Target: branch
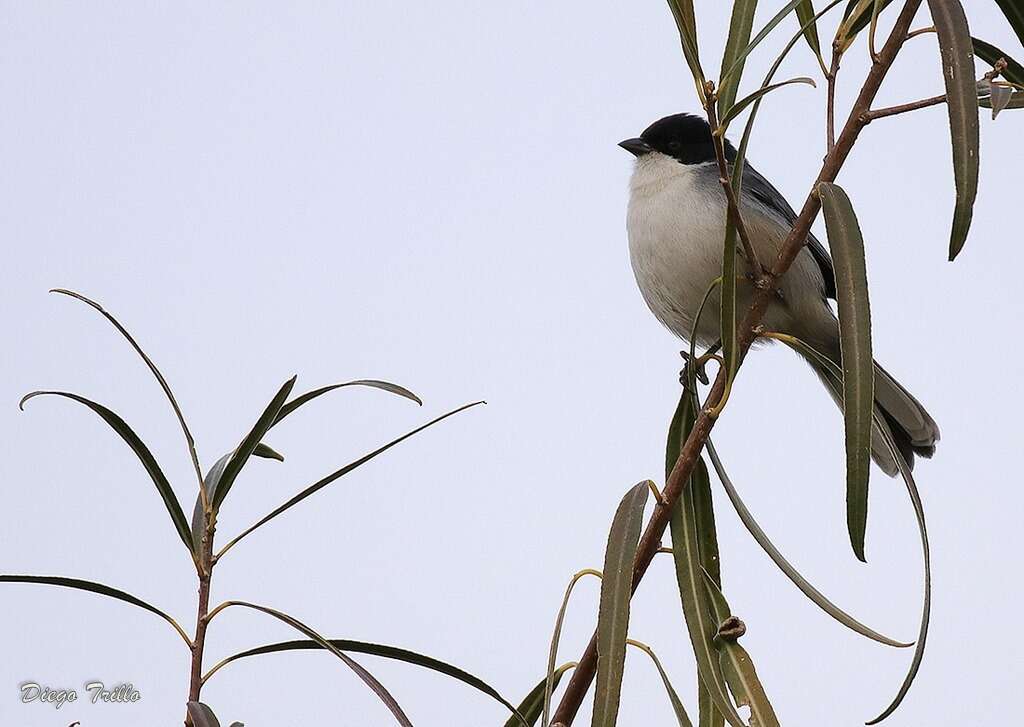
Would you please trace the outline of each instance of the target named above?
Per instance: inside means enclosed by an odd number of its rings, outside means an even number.
[[[826,127],[827,145],[827,153],[831,153],[835,146],[835,123],[834,118],[835,98],[836,78],[839,70],[841,57],[842,53],[839,41],[833,42],[833,49],[830,67],[826,75],[827,87]]]
[[[947,98],[945,94],[935,96],[909,103],[873,110],[865,111],[862,115],[865,124],[877,119],[904,113],[928,107],[946,102]],[[990,82],[1000,75],[1007,66],[1006,60],[1002,58],[996,62],[991,70],[985,73],[981,80]]]
[[[860,133],[866,124],[862,117],[869,109],[887,73],[903,44],[911,22],[923,0],[907,0],[886,42],[872,66],[836,144],[826,157],[808,196],[767,277],[772,282],[786,272],[804,246],[811,226],[822,205],[816,191],[820,183],[833,181],[839,173]],[[697,461],[715,421],[705,406],[701,411],[683,447],[663,490],[664,503],[657,503],[641,539],[634,567],[632,588],[634,593],[661,545],[661,537],[668,523],[671,509],[679,497]],[[572,722],[595,675],[597,654],[595,634],[582,656],[553,718],[553,724],[568,727]],[[764,314],[774,297],[773,286],[758,289],[739,330],[740,358],[749,349]],[[720,400],[725,390],[727,372],[720,370],[706,401],[713,404]]]

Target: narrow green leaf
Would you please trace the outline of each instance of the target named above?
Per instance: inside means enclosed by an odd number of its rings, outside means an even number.
[[[647,654],[654,664],[657,670],[665,688],[678,723],[679,727],[692,727],[692,723],[687,714],[683,704],[672,684],[661,662],[653,650],[647,645],[641,642],[631,639],[627,639],[627,644],[635,647]]]
[[[201,553],[201,544],[206,525],[206,520],[203,505],[203,499],[201,494],[197,494],[194,505],[190,532],[195,553]],[[221,477],[228,462],[232,458],[232,453],[227,453],[218,459],[210,469],[203,481],[202,486],[206,493],[208,500],[212,501],[212,497],[216,492]]]
[[[158,616],[170,624],[190,647],[192,642],[177,622],[169,615],[157,608],[126,592],[95,582],[74,578],[54,576],[20,575],[0,575],[0,582],[52,585],[86,591],[116,599],[137,606]]]
[[[185,420],[183,413],[166,379],[155,364],[125,327],[110,313],[103,308],[100,304],[75,291],[57,288],[49,292],[71,297],[85,303],[97,311],[107,319],[129,343],[144,362],[156,379],[174,411],[186,441],[197,478],[201,480],[201,470],[195,447],[194,439]]]
[[[852,630],[880,643],[895,647],[907,647],[913,645],[892,639],[866,626],[848,614],[828,599],[795,569],[771,541],[745,505],[724,467],[713,443],[709,438],[706,447],[713,466],[729,498],[741,521],[753,538],[769,556],[776,565],[797,587],[806,596],[826,613]]]
[[[870,24],[872,15],[874,10],[875,0],[850,0],[844,13],[844,21],[840,28],[838,37],[846,39],[842,49],[846,50],[859,33]],[[882,0],[881,6],[878,12],[879,14],[891,4],[893,0]],[[859,8],[855,15],[853,11],[859,4]]]
[[[479,401],[468,404],[446,413],[414,429],[356,460],[335,471],[314,483],[287,501],[238,535],[220,550],[216,557],[221,557],[226,551],[252,532],[324,487],[378,456],[392,447],[447,418],[467,409],[486,403]]]
[[[220,727],[220,723],[210,707],[198,701],[189,701],[187,704],[187,711],[193,727]]]
[[[248,608],[272,616],[300,632],[334,655],[349,667],[381,700],[393,714],[397,722],[405,727],[412,727],[412,723],[387,689],[367,670],[310,627],[288,614],[269,607],[248,602],[231,600],[224,603],[224,607],[233,606]]]
[[[242,468],[254,451],[260,441],[276,420],[294,385],[297,377],[293,377],[286,382],[282,386],[266,408],[254,426],[234,451],[226,464],[217,484],[216,491],[212,493],[212,504],[214,511],[218,510],[231,488]]]
[[[556,670],[557,653],[566,612],[573,590],[580,579],[588,575],[601,579],[601,572],[591,569],[584,569],[573,575],[567,587],[561,604],[558,613],[549,649],[549,654],[546,683],[546,688],[542,696],[543,716],[542,725],[548,725],[550,721],[550,712],[552,695],[557,685]]]
[[[810,6],[810,0],[790,0],[754,37],[732,62],[731,66],[721,76],[720,85],[724,85],[732,79],[733,74],[740,70],[747,56],[796,8],[799,16],[801,5]],[[812,16],[806,20],[800,18],[801,28],[796,37],[812,32],[816,35],[815,24],[818,16],[814,15],[812,7]],[[835,0],[840,3],[843,0]]]
[[[743,70],[744,61],[740,56],[750,43],[753,20],[757,5],[757,0],[734,0],[727,40],[722,60],[720,77],[722,81],[718,92],[718,116],[723,119],[731,108],[736,97]],[[733,65],[738,63],[736,69],[732,70]]]
[[[346,382],[322,387],[305,393],[286,403],[277,414],[271,426],[275,426],[282,420],[297,409],[312,400],[328,392],[347,387],[358,386],[375,388],[389,392],[408,399],[422,406],[422,400],[412,392],[404,387],[387,381],[366,379]]]
[[[821,198],[830,248],[833,256],[837,289],[843,381],[847,466],[847,522],[852,545],[857,558],[864,562],[864,542],[867,518],[872,418],[874,403],[874,367],[871,342],[870,309],[863,238],[851,203],[845,192],[837,184],[821,183],[818,189]]]
[[[978,38],[972,38],[972,44],[975,55],[991,66],[1001,59],[1006,61],[1007,67],[1001,74],[1003,78],[1012,83],[1024,85],[1024,67],[1020,63],[998,48]]]
[[[698,697],[699,719],[699,727],[723,727],[725,720],[721,713],[716,709],[710,693],[704,684],[698,677]]]
[[[748,106],[761,98],[768,93],[782,87],[795,84],[804,84],[816,87],[814,80],[809,77],[797,77],[779,83],[763,86],[734,104],[720,121],[719,125],[720,133],[724,133],[730,123],[734,119]]]
[[[522,715],[528,727],[533,727],[541,716],[543,707],[545,690],[548,679],[544,678],[528,693],[518,707],[518,714]],[[566,671],[577,666],[574,661],[561,666],[553,672],[553,683],[556,688]],[[512,715],[503,727],[519,727],[521,723],[517,715]]]
[[[720,660],[726,680],[739,706],[748,706],[751,711],[751,724],[760,727],[778,727],[779,722],[758,678],[753,663],[745,649],[736,641],[719,638],[716,642],[721,653]],[[704,582],[708,591],[716,623],[721,624],[733,615],[718,585],[705,570]]]
[[[492,687],[481,679],[449,663],[409,650],[393,646],[346,639],[328,639],[329,643],[340,651],[372,655],[403,662],[428,669],[453,678],[487,695],[510,710],[514,724],[520,723],[516,717],[517,709]],[[288,651],[325,650],[323,646],[315,640],[294,640],[269,644],[242,651],[222,660],[209,671],[203,678],[204,683],[215,673],[228,664],[248,657]]]
[[[189,527],[179,502],[169,482],[163,473],[153,455],[145,444],[125,422],[121,417],[111,410],[93,401],[72,393],[60,391],[36,391],[23,396],[18,408],[23,409],[26,402],[33,398],[43,395],[53,395],[70,399],[86,406],[103,419],[128,445],[137,456],[156,487],[172,520],[179,537],[193,556],[192,543]]]
[[[923,658],[930,622],[931,596],[931,577],[930,548],[923,506],[917,486],[909,466],[899,453],[891,431],[881,412],[876,408],[874,420],[892,457],[897,465],[914,509],[922,548],[924,575],[924,595],[918,636],[911,664],[907,674],[896,697],[881,715],[866,724],[876,724],[891,714],[899,705],[911,686],[916,676]],[[805,342],[795,337],[775,334],[777,338],[798,352],[818,362],[823,370],[837,380],[841,379],[842,373],[836,364]]]
[[[997,5],[999,6],[1021,43],[1024,44],[1024,3],[1020,0],[995,0]]]
[[[703,101],[705,97],[704,87],[705,77],[699,58],[694,10],[692,0],[667,0],[679,33],[683,54],[694,81],[698,97]]]
[[[801,0],[795,8],[799,23],[806,28],[804,32],[805,37],[809,46],[818,58],[820,63],[824,65],[821,55],[820,42],[814,17],[815,11],[811,0]]]
[[[641,529],[643,513],[650,486],[649,482],[643,481],[631,488],[622,499],[613,519],[608,538],[603,571],[597,633],[597,650],[598,654],[595,698],[592,725],[596,727],[614,727],[617,718],[623,673],[632,589],[633,567]]]
[[[948,259],[954,260],[965,244],[971,221],[978,183],[979,157],[979,128],[978,105],[971,34],[961,3],[956,0],[928,0],[940,47],[950,123],[956,196]]]
[[[699,540],[690,488],[686,487],[672,509],[670,522],[673,555],[684,616],[697,663],[698,672],[716,708],[733,727],[744,727],[744,723],[727,695],[725,682],[713,642],[719,626],[714,622],[699,560]]]

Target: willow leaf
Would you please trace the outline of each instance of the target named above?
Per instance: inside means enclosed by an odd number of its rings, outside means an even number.
[[[802,0],[795,5],[796,14],[801,26],[805,26],[804,35],[810,48],[818,58],[820,64],[824,67],[824,62],[821,56],[820,42],[817,30],[816,22],[814,19],[815,11],[811,0]]]
[[[541,716],[544,702],[546,685],[549,680],[545,677],[529,692],[520,704],[517,711],[524,719],[527,727],[533,727]],[[577,666],[574,661],[561,666],[553,672],[553,683],[556,688],[566,671]],[[522,724],[517,715],[512,715],[503,727],[518,727]]]
[[[947,100],[947,107],[951,132],[953,164],[956,195],[948,258],[954,260],[965,244],[973,215],[973,208],[978,186],[979,154],[979,118],[972,41],[966,16],[959,0],[928,0],[940,47]]]
[[[386,381],[370,379],[362,379],[326,386],[307,392],[284,404],[276,416],[271,426],[275,426],[282,420],[297,409],[312,400],[326,393],[339,389],[355,386],[376,388],[408,399],[422,406],[421,399],[405,387]]]
[[[549,656],[545,682],[546,687],[541,696],[542,700],[543,716],[542,725],[549,725],[549,720],[552,695],[557,686],[556,667],[557,653],[566,612],[571,595],[576,585],[580,579],[588,575],[601,579],[601,572],[591,569],[585,569],[574,574],[567,587],[558,613],[549,649]]]
[[[148,603],[126,592],[100,583],[74,578],[55,576],[21,575],[6,575],[0,575],[0,582],[52,585],[90,592],[116,599],[141,608],[158,616],[170,624],[190,647],[192,642],[177,622],[169,615]]]
[[[698,533],[690,488],[686,487],[672,509],[670,522],[673,555],[684,617],[696,658],[699,675],[715,707],[733,727],[745,727],[743,722],[729,698],[713,641],[718,629],[718,624],[714,622],[700,564]]]
[[[748,106],[758,100],[766,94],[779,88],[794,84],[804,84],[816,87],[814,80],[809,77],[797,77],[779,83],[763,86],[734,104],[721,120],[719,125],[720,133],[724,133],[730,122],[734,119]]]
[[[306,636],[334,655],[349,667],[378,697],[393,714],[397,722],[405,727],[412,727],[412,723],[387,689],[368,671],[357,662],[347,655],[310,627],[288,614],[266,606],[243,601],[236,601],[232,600],[224,603],[222,607],[236,606],[255,610],[271,616],[292,627]]]
[[[193,727],[220,727],[220,722],[210,707],[203,703],[196,701],[189,701],[187,704],[187,710],[189,718]]]
[[[38,396],[51,395],[67,398],[84,405],[102,418],[128,445],[136,455],[149,475],[162,499],[178,535],[194,558],[190,530],[179,502],[169,482],[147,446],[119,415],[106,407],[76,394],[60,391],[35,391],[24,396],[18,405],[22,410],[26,402]]]
[[[810,6],[810,0],[790,0],[790,2],[774,15],[732,62],[731,66],[722,75],[719,85],[725,85],[732,77],[740,69],[748,56],[795,8],[799,16],[801,6]],[[801,29],[796,37],[813,31],[816,36],[815,25],[817,17],[811,7],[812,15],[805,20],[800,17]]]
[[[679,33],[685,62],[690,70],[695,84],[698,97],[703,102],[705,95],[704,87],[705,77],[700,61],[697,40],[694,9],[692,0],[667,0]]]
[[[753,22],[757,4],[757,0],[734,0],[729,29],[721,66],[721,83],[718,92],[718,117],[723,118],[731,108],[735,100],[742,75],[744,61],[740,56],[749,45]],[[734,70],[733,65],[738,63]]]
[[[995,0],[997,4],[1005,16],[1021,43],[1024,44],[1024,4],[1019,0]]]
[[[613,519],[608,538],[603,570],[597,633],[597,649],[598,655],[595,697],[592,723],[593,727],[614,727],[618,713],[627,639],[634,563],[642,524],[643,513],[651,483],[643,481],[631,488],[622,499]]]
[[[692,723],[687,714],[683,704],[672,684],[661,662],[651,647],[641,642],[629,638],[626,643],[635,647],[647,654],[654,664],[665,688],[678,723],[678,727],[692,727]]]
[[[234,451],[225,466],[217,485],[216,491],[212,493],[212,504],[215,511],[220,507],[245,463],[253,453],[260,441],[276,420],[294,385],[297,377],[293,377],[284,383],[259,418],[254,426]]]
[[[847,522],[852,546],[858,559],[865,561],[864,542],[867,518],[872,424],[874,401],[874,367],[871,342],[870,308],[863,238],[850,200],[842,188],[835,184],[821,183],[818,190],[822,203],[830,248],[834,262],[838,305],[843,382],[847,469]]]

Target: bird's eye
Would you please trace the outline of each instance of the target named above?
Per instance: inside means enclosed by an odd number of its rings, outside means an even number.
[[[672,141],[668,143],[669,150],[678,151],[681,147],[681,142],[677,141]]]

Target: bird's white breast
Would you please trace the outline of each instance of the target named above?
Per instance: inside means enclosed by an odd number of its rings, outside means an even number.
[[[693,317],[712,281],[720,276],[725,216],[724,198],[717,184],[713,165],[684,165],[665,155],[655,152],[638,158],[630,183],[627,226],[631,264],[642,295],[655,316],[677,336],[689,338]],[[718,318],[713,309],[704,314],[698,340],[717,338]]]

